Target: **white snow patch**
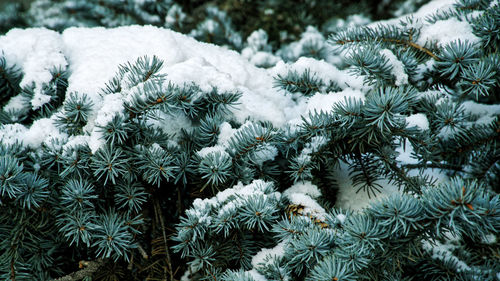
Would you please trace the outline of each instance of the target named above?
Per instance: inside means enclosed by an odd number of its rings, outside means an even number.
[[[257,271],[254,269],[250,269],[252,270],[247,271],[251,276],[254,280],[255,281],[268,281],[268,280],[265,276],[261,274]]]
[[[0,142],[5,145],[9,145],[17,143],[15,142],[23,143],[23,137],[26,133],[28,130],[26,127],[21,124],[17,123],[13,124],[9,124],[1,125],[0,128]]]
[[[278,74],[285,75],[290,71],[298,72],[299,74],[309,70],[311,74],[320,79],[326,84],[328,85],[330,81],[334,82],[342,89],[349,87],[356,89],[367,89],[367,87],[363,85],[363,81],[362,77],[354,75],[347,70],[340,70],[331,64],[324,61],[308,57],[301,57],[294,63],[285,63],[282,61],[278,62],[274,68],[269,69],[269,73],[275,78]]]
[[[399,154],[396,159],[398,161],[405,164],[416,164],[418,163],[418,159],[414,158],[412,154],[414,153],[414,150],[410,142],[406,138],[404,146],[400,145],[396,150]]]
[[[418,11],[413,14],[416,17],[424,17],[437,12],[438,11],[442,11],[452,9],[454,4],[458,1],[456,0],[435,0],[427,3],[422,6],[418,9]]]
[[[50,102],[52,96],[41,93],[41,91],[37,90],[34,95],[31,101],[32,109],[35,110],[39,108],[45,104]]]
[[[197,151],[197,154],[201,157],[205,157],[209,154],[216,153],[218,153],[229,156],[224,147],[219,145],[217,145],[215,146],[202,148],[201,150]]]
[[[322,94],[318,93],[313,96],[306,101],[307,105],[305,113],[317,111],[321,111],[330,112],[332,108],[336,103],[343,102],[346,98],[350,98],[363,100],[365,99],[365,95],[362,91],[351,88],[347,88],[339,92],[333,92],[326,94]]]
[[[228,143],[230,139],[237,130],[232,128],[232,126],[227,122],[223,122],[220,126],[220,132],[218,138],[218,145],[221,145],[227,147]]]
[[[344,223],[344,222],[346,219],[347,218],[345,214],[337,214],[336,217],[337,219],[341,224]]]
[[[406,118],[406,122],[408,123],[408,127],[412,127],[415,126],[421,129],[422,130],[428,130],[429,128],[429,122],[426,115],[422,113],[419,113],[411,115],[407,117]]]
[[[482,242],[483,243],[492,245],[497,243],[497,239],[495,235],[493,234],[488,234],[481,238]]]
[[[89,140],[89,136],[85,135],[78,135],[76,136],[71,136],[69,137],[67,142],[63,145],[63,152],[71,148],[75,147],[79,145],[83,145],[84,146],[88,144]]]
[[[380,180],[378,183],[383,187],[380,191],[382,192],[376,192],[374,196],[369,197],[367,192],[360,190],[358,193],[359,186],[355,186],[349,176],[348,166],[345,162],[340,162],[339,168],[335,171],[337,182],[339,187],[339,191],[337,195],[337,199],[335,206],[339,208],[355,210],[360,210],[368,206],[371,201],[386,197],[391,194],[400,192],[397,186],[391,184],[386,180]]]
[[[444,260],[452,260],[456,262],[458,272],[459,271],[468,271],[472,269],[463,261],[458,258],[453,254],[453,250],[458,247],[457,243],[460,239],[460,237],[454,236],[449,233],[445,233],[445,243],[441,243],[440,241],[434,240],[428,241],[430,240],[422,240],[422,245],[424,249],[431,253],[433,259]]]
[[[261,249],[255,256],[252,257],[251,265],[252,264],[254,268],[260,268],[259,264],[266,264],[266,259],[268,263],[269,262],[273,261],[272,260],[280,258],[284,256],[285,252],[285,246],[287,242],[286,240],[282,241],[272,248],[265,248]]]
[[[47,83],[52,79],[51,70],[58,68],[63,68],[67,66],[67,62],[64,55],[63,50],[64,46],[59,33],[43,28],[32,28],[28,29],[13,29],[6,33],[5,36],[0,36],[0,53],[3,52],[9,65],[16,65],[22,69],[24,74],[23,78],[21,82],[21,86],[31,86],[34,82],[35,86],[35,92],[40,91],[43,83]]]
[[[33,122],[29,130],[24,133],[22,137],[23,142],[31,148],[35,149],[39,147],[43,142],[52,138],[65,138],[68,136],[64,133],[61,133],[55,125],[54,120],[47,118],[42,118]]]
[[[391,50],[387,49],[383,49],[380,51],[380,55],[381,54],[388,59],[389,63],[392,67],[391,71],[395,78],[396,78],[395,83],[396,86],[400,86],[403,85],[408,84],[408,76],[405,71],[403,63],[397,58]]]
[[[274,160],[278,153],[278,151],[276,147],[267,143],[260,147],[255,151],[253,156],[254,160],[254,161],[257,165],[262,166],[265,161]]]
[[[321,192],[316,185],[313,184],[309,181],[303,181],[305,182],[300,182],[296,183],[289,188],[283,192],[283,195],[288,197],[290,195],[294,193],[298,193],[305,194],[309,196],[314,199],[319,197],[321,196]]]
[[[291,193],[287,195],[287,197],[290,201],[292,204],[304,206],[304,208],[302,212],[303,215],[310,215],[321,220],[325,220],[325,210],[313,199],[309,196],[305,194],[301,193]]]
[[[436,44],[439,46],[443,46],[451,42],[459,39],[463,41],[466,40],[472,43],[480,42],[480,38],[479,38],[473,34],[471,24],[465,21],[461,21],[456,18],[452,18],[444,20],[439,20],[432,24],[423,26],[420,32],[420,35],[416,43],[423,46],[430,43],[432,44]]]
[[[3,108],[3,110],[7,112],[9,111],[13,111],[24,110],[26,102],[27,102],[26,97],[25,97],[21,95],[17,95],[13,97],[9,100],[9,101]]]

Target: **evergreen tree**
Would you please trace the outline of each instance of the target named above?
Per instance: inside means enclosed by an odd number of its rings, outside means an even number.
[[[0,203],[0,279],[7,280],[175,280],[181,277],[202,280],[498,280],[500,212],[500,116],[497,108],[500,101],[499,3],[487,0],[460,0],[448,11],[438,12],[426,18],[408,17],[382,24],[364,25],[371,20],[366,18],[339,20],[350,8],[333,16],[323,12],[313,19],[308,13],[337,8],[342,2],[302,1],[292,8],[279,1],[260,1],[250,6],[234,0],[217,3],[124,0],[116,1],[36,0],[27,12],[20,6],[10,4],[11,17],[0,17],[2,32],[13,26],[47,26],[61,31],[70,26],[118,26],[132,24],[154,24],[188,33],[199,40],[232,47],[260,68],[275,68],[274,87],[296,104],[347,90],[350,82],[325,73],[325,69],[347,71],[361,78],[363,99],[345,98],[328,110],[307,112],[297,124],[276,125],[250,117],[243,121],[234,116],[245,101],[243,92],[212,86],[175,82],[162,72],[165,63],[157,57],[144,56],[121,65],[113,78],[99,91],[104,110],[95,112],[93,94],[70,91],[72,64],[51,70],[47,83],[22,84],[24,72],[15,59],[0,53],[0,133]],[[355,211],[334,207],[340,187],[339,170],[346,166],[352,189],[375,197],[390,183],[401,191],[371,202],[366,208]],[[432,41],[429,34],[442,24],[465,25],[470,28],[455,40]],[[13,138],[30,128],[51,129],[55,133],[38,147]],[[421,1],[407,1],[396,11],[371,11],[374,20],[413,9]],[[256,26],[243,24],[242,14],[262,18]],[[411,162],[401,160],[401,147],[411,152]],[[170,121],[183,128],[175,136],[169,128]],[[287,16],[302,10],[305,14],[298,19]],[[435,176],[437,171],[447,179],[439,181]]]

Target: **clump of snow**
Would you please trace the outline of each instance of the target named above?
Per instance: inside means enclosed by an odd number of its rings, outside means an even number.
[[[495,235],[493,234],[488,234],[481,238],[481,239],[483,243],[492,245],[497,243],[497,239]]]
[[[201,150],[197,151],[197,154],[201,157],[205,157],[210,154],[215,153],[221,153],[221,154],[229,156],[224,147],[219,145],[217,145],[215,146],[202,148]]]
[[[319,197],[321,196],[321,192],[316,185],[313,184],[309,181],[303,181],[305,182],[300,182],[296,183],[289,188],[283,192],[283,195],[288,196],[294,193],[299,193],[307,195],[314,199]]]
[[[2,126],[0,132],[0,140],[3,144],[8,145],[14,144],[17,142],[22,144],[23,143],[23,139],[21,136],[25,135],[28,130],[26,127],[21,124],[17,123],[13,124],[7,124]]]
[[[405,140],[405,143],[396,148],[396,152],[400,153],[399,154],[396,159],[398,161],[405,164],[416,164],[420,161],[414,157],[413,156],[414,150],[409,140]]]
[[[63,152],[71,148],[73,148],[80,145],[84,146],[88,144],[89,140],[89,136],[87,135],[79,135],[75,136],[71,136],[69,137],[67,142],[62,146]]]
[[[295,71],[302,74],[304,71],[308,70],[318,78],[322,80],[324,84],[328,85],[332,81],[336,83],[341,89],[345,89],[349,87],[356,89],[368,89],[368,87],[364,86],[362,77],[357,76],[347,70],[340,70],[333,65],[323,60],[319,60],[308,57],[300,57],[295,63],[286,63],[282,61],[278,62],[275,67],[268,71],[274,76],[277,76],[278,74],[285,75],[290,71]]]
[[[441,47],[459,39],[462,40],[466,40],[472,43],[480,42],[480,38],[474,35],[472,31],[472,27],[469,22],[461,21],[454,17],[444,20],[439,20],[432,24],[423,26],[420,32],[420,35],[416,43],[423,46],[427,44],[436,44]]]
[[[457,242],[460,238],[459,236],[455,236],[450,233],[445,233],[445,242],[441,243],[440,241],[434,240],[422,240],[423,249],[431,253],[433,259],[437,259],[442,261],[447,260],[452,260],[456,265],[458,271],[470,271],[471,269],[465,262],[461,260],[452,253],[458,246]]]
[[[429,122],[426,115],[422,113],[419,113],[411,115],[407,117],[406,118],[406,122],[408,123],[408,127],[412,127],[415,126],[421,129],[421,130],[425,130],[429,129]]]
[[[240,206],[245,202],[244,198],[251,195],[270,196],[274,198],[279,198],[280,194],[275,192],[268,194],[270,190],[270,183],[265,182],[261,180],[254,180],[253,182],[247,185],[244,185],[240,182],[232,188],[226,189],[222,191],[217,193],[215,197],[207,199],[195,199],[193,203],[193,207],[186,212],[193,212],[199,214],[204,213],[208,213],[212,209],[220,209],[228,203],[234,205],[234,207]]]
[[[392,67],[391,71],[395,78],[396,78],[395,83],[396,86],[400,86],[403,85],[408,84],[408,76],[405,71],[403,63],[397,58],[391,50],[387,49],[382,49],[379,53],[388,59],[389,63]]]
[[[3,53],[6,58],[9,65],[15,65],[22,68],[24,75],[20,86],[31,86],[34,82],[35,86],[35,92],[40,91],[43,84],[48,82],[52,79],[51,70],[59,68],[64,68],[68,65],[64,53],[64,45],[58,32],[53,31],[43,28],[34,28],[30,29],[12,29],[4,36],[0,36],[0,53]]]
[[[250,275],[254,280],[255,281],[268,281],[268,280],[264,275],[260,274],[257,270],[253,269],[249,270],[248,272]]]
[[[47,118],[42,118],[33,122],[29,130],[24,133],[22,137],[23,143],[27,145],[31,148],[36,148],[40,146],[45,140],[49,140],[51,138],[65,138],[68,136],[64,133],[60,132],[58,128],[55,125],[54,120]]]
[[[8,102],[3,108],[4,112],[9,112],[13,117],[13,119],[17,118],[24,114],[30,110],[25,106],[30,103],[30,99],[24,96],[19,94],[19,95],[12,97]]]
[[[307,195],[302,193],[290,193],[286,195],[288,196],[287,197],[293,205],[299,205],[304,206],[304,208],[302,212],[302,215],[306,215],[314,217],[324,221],[325,217],[325,213],[326,215],[325,209],[320,206],[314,199]]]
[[[41,91],[36,91],[31,101],[32,109],[35,110],[39,108],[45,104],[49,103],[51,99],[51,97],[52,96],[41,93]]]
[[[306,101],[303,101],[307,103],[306,110],[307,113],[317,111],[323,111],[327,112],[331,111],[333,106],[338,103],[343,102],[347,98],[363,100],[365,99],[365,93],[360,90],[355,89],[351,88],[347,88],[339,92],[333,92],[326,94],[322,94],[318,93],[313,96]]]
[[[344,222],[346,219],[347,218],[345,214],[340,214],[342,213],[338,214],[335,216],[336,218],[341,224],[344,223]]]
[[[437,12],[438,11],[446,11],[452,9],[454,4],[456,4],[457,0],[433,0],[435,1],[430,1],[419,8],[418,11],[413,14],[416,17],[424,17]]]
[[[252,259],[251,263],[254,268],[260,268],[262,263],[263,265],[267,264],[273,260],[284,256],[285,252],[285,247],[287,242],[286,240],[277,244],[275,247],[271,248],[264,248],[259,251],[256,255],[252,257]]]
[[[480,118],[473,123],[478,124],[484,124],[492,122],[495,118],[495,116],[500,114],[500,104],[480,104],[473,101],[466,101],[462,103],[462,105],[465,114],[480,116]]]
[[[258,29],[260,30],[253,31],[249,36],[247,39],[247,46],[246,48],[242,50],[242,54],[248,50],[250,50],[254,52],[263,51],[271,51],[271,47],[268,43],[268,36],[266,32],[262,29]]]
[[[234,134],[237,130],[232,128],[232,126],[227,122],[223,122],[220,126],[219,128],[220,132],[218,136],[218,145],[220,145],[227,146],[230,139]]]
[[[277,148],[274,146],[269,144],[265,144],[255,151],[253,155],[253,159],[256,164],[260,166],[266,161],[273,160],[277,156],[278,152]]]
[[[168,11],[165,17],[165,26],[169,28],[174,27],[177,25],[182,25],[182,24],[186,18],[186,15],[182,10],[181,6],[177,4],[173,4]]]
[[[360,190],[358,193],[359,186],[354,185],[349,175],[348,164],[341,161],[339,167],[335,172],[337,183],[339,187],[339,191],[337,195],[337,199],[335,206],[339,208],[355,210],[360,210],[368,206],[371,201],[386,197],[392,194],[401,192],[397,186],[388,182],[388,180],[380,180],[378,183],[383,187],[380,193],[376,192],[375,195],[370,197],[367,192]]]

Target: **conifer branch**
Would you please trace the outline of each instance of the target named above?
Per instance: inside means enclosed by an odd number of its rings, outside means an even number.
[[[80,261],[79,264],[80,270],[69,274],[58,278],[52,279],[52,281],[75,281],[82,280],[83,278],[92,276],[104,263],[104,260],[100,259],[98,259],[94,261]]]

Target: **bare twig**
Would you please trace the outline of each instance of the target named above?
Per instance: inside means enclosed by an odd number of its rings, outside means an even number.
[[[80,280],[88,276],[90,276],[94,273],[101,267],[104,262],[102,259],[98,259],[94,261],[80,261],[79,263],[79,267],[83,269],[80,270],[72,273],[59,278],[54,279],[51,281],[75,281]]]
[[[169,254],[169,250],[168,246],[164,220],[162,214],[159,202],[157,199],[154,199],[154,207],[157,218],[159,220],[162,232],[163,241],[165,246],[165,251],[167,259],[168,272],[170,276],[170,280],[174,280],[172,268],[170,255]],[[167,278],[167,272],[164,272],[164,276],[165,280],[169,280]]]

